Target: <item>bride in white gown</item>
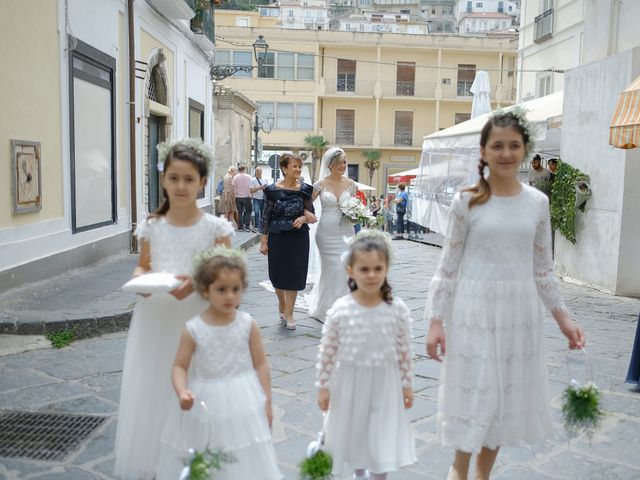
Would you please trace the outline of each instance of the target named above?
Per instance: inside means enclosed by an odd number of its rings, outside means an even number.
[[[318,198],[320,204],[316,211],[320,218],[315,233],[315,243],[319,252],[320,260],[320,271],[316,278],[312,291],[307,297],[308,314],[324,323],[327,311],[338,298],[348,293],[347,274],[341,260],[341,255],[347,248],[347,240],[354,235],[354,228],[353,224],[342,219],[340,204],[357,193],[355,182],[346,176],[347,166],[346,154],[341,148],[331,147],[323,156],[320,168],[320,180],[314,184],[314,199]]]

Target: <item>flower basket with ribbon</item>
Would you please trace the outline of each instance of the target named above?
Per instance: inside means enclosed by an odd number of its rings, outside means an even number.
[[[202,444],[202,449],[197,449],[192,446],[187,446],[185,431],[185,419],[186,412],[183,411],[180,420],[180,434],[183,450],[189,454],[185,460],[185,466],[179,475],[179,480],[209,480],[215,477],[215,472],[221,470],[226,463],[231,463],[235,461],[233,455],[219,448],[214,449],[209,446],[211,434],[211,427],[209,419],[207,405],[202,401],[195,403],[199,407],[200,412],[199,417],[203,415],[206,420],[204,430],[204,439],[200,439],[200,442],[193,442]],[[202,427],[202,417],[194,420],[198,425]]]
[[[600,428],[604,415],[601,404],[601,394],[593,379],[593,366],[590,358],[585,349],[581,349],[588,364],[590,373],[590,380],[585,383],[582,383],[572,377],[569,366],[569,356],[567,356],[567,371],[569,378],[569,384],[563,394],[562,413],[565,431],[570,438],[574,438],[583,433],[590,439],[596,431]]]
[[[324,440],[325,442],[324,423],[325,415],[323,415],[323,428],[318,434],[317,439],[309,443],[307,450],[305,459],[300,462],[299,466],[300,476],[302,480],[327,480],[332,478],[331,472],[332,472],[333,461],[331,456],[325,449]]]

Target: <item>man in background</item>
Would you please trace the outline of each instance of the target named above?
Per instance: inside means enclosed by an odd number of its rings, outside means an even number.
[[[252,179],[246,172],[246,166],[241,164],[238,168],[238,174],[234,176],[232,182],[235,187],[236,196],[235,199],[236,205],[238,212],[238,231],[250,231],[250,224],[252,208],[252,197],[250,187]]]
[[[255,169],[255,176],[251,182],[250,187],[250,191],[253,197],[254,229],[257,232],[261,232],[262,214],[264,207],[264,189],[270,184],[262,178],[262,170],[260,166]]]
[[[536,188],[549,196],[551,191],[551,172],[542,166],[541,162],[541,158],[539,154],[536,154],[531,161],[531,168],[528,174],[528,184]]]

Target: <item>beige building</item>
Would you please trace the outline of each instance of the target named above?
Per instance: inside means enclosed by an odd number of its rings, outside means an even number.
[[[0,183],[4,198],[0,203],[0,290],[53,275],[99,260],[112,253],[130,251],[134,226],[162,201],[157,164],[156,144],[167,139],[198,135],[210,143],[213,135],[212,92],[209,76],[209,58],[215,50],[211,10],[203,11],[201,24],[190,21],[196,15],[195,2],[184,0],[156,0],[129,2],[118,0],[25,0],[0,2],[0,37],[3,46],[1,55],[0,100],[4,113],[0,118],[0,144],[4,161],[0,162]],[[203,209],[211,209],[213,196],[209,187],[198,202]]]
[[[514,67],[517,47],[515,38],[505,37],[442,35],[415,35],[306,30],[284,30],[275,25],[273,17],[261,17],[257,12],[216,11],[217,36],[216,59],[229,59],[230,63],[242,64],[234,58],[251,59],[251,46],[258,35],[263,35],[270,47],[265,64],[251,73],[242,72],[221,82],[242,93],[257,103],[263,117],[270,114],[274,117],[274,128],[270,134],[260,133],[264,151],[307,151],[304,140],[307,135],[323,135],[330,143],[342,146],[347,151],[351,176],[364,183],[369,183],[369,176],[363,165],[362,150],[375,148],[381,151],[382,168],[374,174],[373,182],[379,194],[385,190],[387,175],[418,166],[424,136],[469,118],[472,100],[469,90],[477,69],[490,72],[493,106],[512,104],[515,98],[516,74],[508,66]],[[248,27],[238,27],[237,16],[248,19]]]

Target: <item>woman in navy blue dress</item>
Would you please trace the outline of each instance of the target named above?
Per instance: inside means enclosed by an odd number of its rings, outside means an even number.
[[[640,314],[638,320],[634,344],[633,350],[632,351],[630,363],[627,375],[626,382],[634,384],[640,389]]]
[[[305,290],[309,255],[309,223],[315,222],[312,197],[313,186],[299,181],[302,168],[302,161],[298,155],[284,154],[280,160],[280,168],[284,176],[283,180],[269,186],[264,190],[266,203],[263,215],[262,232],[260,252],[268,256],[269,277],[278,298],[281,325],[292,331],[296,328],[293,311],[298,291]]]

